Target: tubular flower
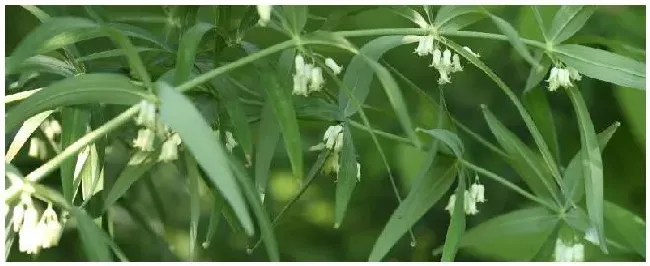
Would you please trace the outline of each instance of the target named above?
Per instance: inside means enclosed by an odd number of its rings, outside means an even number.
[[[554,255],[556,262],[580,262],[584,261],[584,245],[577,243],[573,244],[565,243],[561,238],[556,239],[556,243]]]
[[[465,190],[464,193],[464,205],[465,213],[469,215],[474,215],[478,213],[478,210],[476,206],[476,202],[474,198],[469,192],[470,191]]]
[[[326,58],[325,63],[336,75],[340,74],[342,70],[342,67],[337,64],[332,58]]]
[[[565,68],[558,66],[554,66],[550,72],[549,77],[546,81],[548,82],[548,87],[549,91],[554,91],[558,89],[556,88],[562,87],[567,88],[575,86],[571,81],[580,81],[582,77],[579,72],[575,69],[570,67]]]
[[[19,251],[28,254],[36,254],[40,252],[41,246],[41,240],[42,234],[38,225],[38,213],[33,204],[29,204],[31,205],[27,205],[23,217],[23,221],[20,229],[18,233],[19,239]]]
[[[434,40],[433,36],[428,35],[430,36],[425,36],[421,37],[417,47],[414,51],[418,56],[425,56],[432,53],[434,50],[433,51],[434,44]]]
[[[47,209],[44,211],[39,223],[40,231],[42,235],[41,243],[43,248],[47,248],[52,247],[57,245],[61,237],[63,226],[59,223],[56,212],[52,209],[52,205],[50,202]]]
[[[143,151],[153,151],[154,149],[154,144],[155,136],[154,132],[150,129],[146,128],[138,130],[138,137],[134,140],[134,147],[138,148]]]
[[[470,188],[470,192],[471,196],[475,199],[476,202],[483,203],[486,201],[484,195],[484,186],[480,184],[472,184]]]
[[[432,62],[430,66],[436,68],[439,74],[438,84],[442,84],[451,83],[450,74],[451,73],[462,71],[463,69],[460,62],[460,58],[457,53],[452,55],[451,50],[445,49],[443,53],[437,47],[432,53],[433,57]]]
[[[456,197],[455,193],[450,196],[448,203],[445,208],[445,210],[449,211],[450,215],[452,215],[454,210],[455,205]]]
[[[320,91],[324,83],[324,80],[322,75],[322,71],[320,67],[316,67],[311,69],[311,82],[309,87],[310,91],[311,92],[316,91]]]
[[[272,5],[257,5],[257,9],[259,17],[259,19],[258,23],[262,26],[266,26],[270,20],[271,17]]]
[[[162,150],[159,156],[158,161],[167,162],[175,160],[178,158],[178,145],[180,145],[180,138],[177,133],[173,134],[164,142],[162,146]]]
[[[138,115],[135,119],[136,124],[142,126],[144,126],[150,128],[155,128],[156,118],[156,108],[154,104],[149,102],[145,100],[142,100],[139,104],[139,111]]]

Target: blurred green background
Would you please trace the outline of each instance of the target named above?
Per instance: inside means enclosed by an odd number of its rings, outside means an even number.
[[[385,168],[368,134],[356,129],[353,133],[362,168],[362,178],[355,190],[344,221],[339,230],[333,229],[334,176],[320,175],[299,201],[289,211],[275,229],[283,261],[365,261],[375,241],[397,205]],[[113,231],[117,242],[131,261],[183,261],[188,259],[189,200],[184,178],[173,165],[159,164],[149,175],[134,185],[112,213],[115,218]],[[579,83],[598,133],[616,121],[623,123],[603,153],[605,198],[645,218],[645,92],[587,78]],[[516,133],[532,147],[533,143],[518,113],[493,82],[475,68],[466,64],[465,71],[456,75],[446,94],[449,108],[455,117],[485,138],[496,143],[480,111],[479,104],[486,104],[509,129]],[[645,6],[601,6],[593,15],[582,30],[566,42],[583,44],[624,55],[645,62]],[[386,257],[385,261],[424,261],[439,260],[431,251],[443,244],[450,216],[442,209],[448,200],[446,195],[412,228],[418,243],[412,248],[406,235]],[[451,38],[456,42],[480,53],[480,58],[520,95],[530,68],[507,42],[467,38]],[[317,29],[324,17],[337,10],[367,8],[357,14],[344,19],[334,30],[415,27],[412,23],[385,10],[368,7],[310,6],[307,31]],[[198,248],[198,261],[263,261],[267,259],[263,246],[248,255],[245,249],[257,239],[247,239],[241,231],[222,220],[212,243],[207,249]],[[414,56],[414,43],[391,50],[384,56],[385,60],[433,97],[437,99],[437,75],[428,65],[430,59]],[[579,150],[580,138],[571,103],[563,93],[548,93],[560,142],[562,166]],[[273,218],[299,187],[292,177],[289,162],[280,142],[273,164],[265,205]],[[529,204],[527,200],[487,178],[482,178],[488,202],[480,206],[480,213],[467,219],[468,229],[488,219]],[[403,196],[407,194],[424,154],[411,147],[380,138]],[[162,8],[155,6],[104,7],[110,20],[131,23],[161,35],[165,23]],[[85,259],[77,233],[72,223],[67,228],[59,245],[32,258],[18,252],[14,244],[9,261],[81,261]],[[20,6],[6,6],[5,54],[9,55],[24,36],[40,22]],[[501,175],[522,187],[524,183],[506,163],[469,137],[461,133],[470,161]],[[373,82],[372,91],[366,103],[382,111],[366,111],[374,127],[398,134],[402,131],[378,82]],[[493,11],[516,27],[523,37],[540,40],[541,36],[530,8],[517,6],[493,6]],[[424,128],[432,128],[435,110],[400,80],[400,85],[415,125]],[[315,161],[317,154],[307,152],[307,147],[316,144],[329,124],[325,122],[302,120],[300,124],[307,168]],[[243,39],[264,48],[287,37],[265,28],[256,28],[246,34]],[[119,169],[110,166],[123,164],[127,150],[121,142],[115,142],[107,151],[105,176],[117,176]],[[114,48],[106,37],[80,42],[77,47],[83,55]],[[213,201],[206,187],[202,192],[202,215],[199,227],[199,242],[203,241]],[[69,7],[41,7],[52,16],[88,16],[81,6]],[[14,162],[25,174],[43,163],[22,154]],[[115,60],[98,61],[87,64],[91,72],[116,71]],[[461,249],[456,261],[491,261],[499,258],[483,257]],[[498,33],[494,25],[483,19],[464,30]],[[344,65],[351,59],[350,55],[337,50],[321,50],[322,54],[331,56]],[[153,184],[162,201],[158,204],[164,207],[164,219],[157,213],[148,183]],[[558,7],[546,6],[540,8],[548,23]],[[58,171],[45,180],[46,184],[57,187]],[[617,258],[598,257],[597,260],[641,260],[638,256]],[[131,17],[154,18],[152,23],[130,22]],[[361,46],[372,37],[350,38],[354,44]],[[225,57],[237,58],[241,52],[227,50]],[[199,19],[205,18],[207,8],[200,8]],[[47,84],[35,83],[24,89],[33,89]],[[246,8],[239,6],[232,11],[241,14]],[[6,132],[6,144],[13,138]],[[494,245],[499,245],[499,239],[494,239]],[[243,68],[239,76],[247,74]]]

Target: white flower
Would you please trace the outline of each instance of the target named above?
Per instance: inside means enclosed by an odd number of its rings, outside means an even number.
[[[154,142],[155,136],[154,132],[150,129],[146,128],[138,130],[138,137],[134,140],[134,147],[141,149],[143,151],[153,151],[154,149]]]
[[[454,54],[452,58],[453,67],[452,68],[452,72],[456,72],[461,71],[463,70],[462,65],[461,67],[460,62],[459,56],[458,54]]]
[[[326,58],[325,63],[336,75],[340,74],[342,70],[342,67],[338,65],[337,64],[332,58]]]
[[[357,180],[360,181],[361,171],[361,167],[359,163],[358,162],[356,163],[357,169]]]
[[[63,229],[61,224],[59,223],[56,212],[52,209],[52,205],[50,202],[47,209],[44,211],[39,224],[41,234],[42,232],[41,244],[43,248],[47,248],[52,247],[57,245],[61,237]]]
[[[266,26],[268,22],[269,22],[271,17],[272,5],[257,5],[257,9],[259,17],[260,17],[259,22],[260,25],[262,26]]]
[[[451,81],[448,72],[444,70],[440,69],[438,69],[438,71],[440,75],[439,80],[438,78],[438,83],[442,85],[442,84],[451,83]]]
[[[155,128],[156,116],[156,108],[154,104],[149,102],[145,100],[142,100],[139,104],[139,113],[135,120],[136,124],[150,128]]]
[[[548,86],[549,91],[555,91],[560,85],[558,77],[558,72],[561,70],[556,67],[553,67],[550,72],[549,77],[546,81],[548,82]]]
[[[308,91],[306,86],[307,80],[305,76],[301,75],[294,75],[293,78],[293,89],[292,94],[294,95],[298,95],[307,96]]]
[[[439,68],[441,63],[442,58],[442,54],[440,50],[436,48],[432,53],[432,62],[430,66],[432,66],[436,68]]]
[[[442,64],[441,68],[442,68],[447,71],[451,70],[452,66],[451,57],[451,53],[448,49],[444,49],[446,50],[443,52],[442,60]]]
[[[31,137],[33,138],[30,138],[30,144],[29,148],[28,153],[29,156],[34,158],[45,159],[47,156],[47,148],[45,144],[41,139],[35,137]]]
[[[178,151],[177,147],[180,143],[180,138],[175,137],[173,136],[177,136],[177,134],[175,134],[171,136],[163,143],[161,150],[162,148],[162,150],[159,156],[158,161],[167,162],[178,159]]]
[[[573,261],[578,262],[583,262],[584,260],[584,245],[580,244],[574,244],[572,250],[573,248]]]
[[[311,82],[309,87],[310,91],[320,91],[323,85],[324,81],[322,74],[322,71],[320,67],[315,67],[311,69]]]
[[[445,208],[445,210],[449,211],[450,215],[452,215],[454,210],[456,198],[456,195],[454,194],[452,194],[449,199],[448,203]]]
[[[229,152],[233,152],[232,151],[238,144],[230,131],[226,131],[226,147]]]
[[[21,202],[14,206],[13,211],[12,222],[13,220],[13,230],[17,233],[20,229],[23,221],[25,210],[26,210],[26,206]]]
[[[336,152],[335,146],[337,146],[337,143],[339,139],[339,134],[341,134],[342,136],[343,127],[339,125],[335,125],[337,126],[329,126],[324,135],[323,140],[325,143],[325,148],[332,150],[333,148]],[[340,137],[340,138],[342,142],[342,137]]]
[[[418,54],[418,56],[425,56],[433,52],[434,40],[433,36],[424,36],[422,37],[421,37],[417,47],[414,51],[414,53]]]
[[[568,70],[566,69],[559,69],[558,72],[558,81],[560,85],[561,86],[566,88],[573,87],[573,84],[571,83],[570,74]]]
[[[569,71],[569,75],[571,79],[578,81],[580,81],[582,76],[580,74],[577,70],[571,67],[568,67],[567,70]]]
[[[338,133],[337,136],[333,149],[336,152],[341,152],[339,151],[343,148],[342,147],[344,141],[343,138],[344,136],[342,132],[340,133]]]
[[[585,231],[585,234],[584,239],[594,244],[594,245],[598,245],[600,244],[596,229],[597,228],[591,227]]]
[[[482,203],[485,202],[484,191],[484,186],[480,184],[472,184],[470,188],[470,195],[474,198],[476,202]]]
[[[461,48],[463,48],[463,49],[472,55],[478,58],[479,57],[481,56],[477,53],[475,53],[468,47],[465,46]]]
[[[305,65],[305,61],[303,56],[299,55],[298,54],[295,58],[295,63],[296,75],[301,75],[305,74],[303,72]]]
[[[316,145],[310,147],[309,150],[310,151],[320,151],[324,149],[325,148],[325,144],[321,142]]]
[[[54,135],[60,134],[62,129],[61,128],[60,124],[55,120],[46,120],[40,126],[47,138],[52,139],[56,136]]]
[[[556,262],[580,262],[584,261],[584,247],[581,243],[576,243],[572,245],[570,243],[566,243],[559,238],[556,241],[555,251],[554,256]]]
[[[470,191],[465,190],[464,193],[464,205],[465,213],[469,215],[474,215],[478,213],[477,207],[476,206],[476,202],[474,198],[469,192]]]
[[[326,174],[332,173],[336,173],[337,174],[337,178],[338,180],[339,164],[339,154],[337,153],[331,153],[326,160],[326,161],[323,166],[323,172]]]
[[[38,226],[38,213],[33,205],[28,205],[24,213],[24,217],[22,225],[20,231],[18,232],[19,240],[19,251],[29,254],[37,254],[40,250],[41,246],[41,242],[42,232],[40,232],[41,227]]]

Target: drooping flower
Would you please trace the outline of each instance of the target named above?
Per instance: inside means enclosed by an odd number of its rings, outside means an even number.
[[[484,186],[481,184],[472,184],[470,188],[470,192],[471,196],[476,200],[474,201],[481,203],[485,202],[484,191]]]
[[[39,220],[38,213],[32,203],[31,205],[27,205],[23,217],[23,221],[20,229],[18,233],[19,239],[19,251],[28,254],[36,254],[40,252],[41,244],[41,240],[42,234],[41,229],[38,225]]]
[[[178,145],[180,145],[180,138],[177,133],[175,133],[170,136],[163,144],[161,150],[161,152],[159,156],[158,161],[167,162],[172,161],[178,159]]]
[[[262,26],[266,26],[270,20],[271,17],[272,5],[257,5],[257,9],[259,17],[259,19],[258,23]]]
[[[442,53],[437,47],[432,53],[432,62],[430,66],[430,67],[439,68],[441,64],[442,60]]]
[[[451,195],[447,204],[445,208],[445,210],[449,211],[450,215],[452,215],[455,207],[456,196],[455,193]]]
[[[573,81],[580,81],[582,77],[579,72],[575,69],[571,67],[564,68],[560,66],[554,66],[551,70],[547,82],[549,83],[548,87],[549,91],[554,91],[560,87],[569,88],[574,86]]]
[[[440,76],[438,80],[438,83],[442,85],[442,84],[451,83],[451,81],[448,73],[449,72],[439,69],[438,70]]]
[[[548,82],[548,90],[552,92],[557,90],[558,87],[559,89],[560,84],[558,78],[558,74],[559,70],[557,67],[553,67],[550,72],[549,77],[546,81]]]
[[[477,53],[475,53],[468,47],[465,46],[461,48],[463,48],[463,49],[472,55],[478,58],[479,57],[481,56]]]
[[[61,224],[59,223],[56,212],[53,209],[50,202],[47,209],[43,213],[41,219],[39,223],[40,231],[42,233],[41,244],[43,248],[47,248],[52,247],[57,245],[61,237],[63,229]]]
[[[579,72],[575,69],[571,67],[568,67],[567,70],[569,71],[569,75],[571,79],[578,81],[580,81],[582,77]]]
[[[452,57],[450,50],[446,49],[445,50],[443,53],[442,60],[442,64],[441,68],[442,68],[447,71],[450,71],[452,68],[451,56]]]
[[[61,133],[61,127],[57,120],[51,119],[53,120],[45,120],[40,126],[44,133],[48,139],[53,139],[56,135]]]
[[[573,85],[571,81],[570,74],[568,70],[563,68],[564,69],[559,69],[558,74],[558,81],[560,85],[561,86],[565,88],[573,87]]]
[[[476,202],[474,198],[469,192],[470,191],[465,190],[464,193],[464,205],[465,213],[469,215],[474,215],[478,213],[478,210],[476,206]]]
[[[557,238],[556,241],[554,256],[556,262],[580,262],[584,261],[584,246],[580,243],[565,243],[561,238]]]
[[[325,63],[336,75],[340,74],[342,70],[342,67],[337,64],[332,58],[326,58]]]
[[[425,36],[421,37],[417,47],[414,51],[418,56],[425,56],[432,53],[433,51],[434,44],[434,40],[433,36],[427,35],[429,36]]]
[[[311,92],[316,91],[320,91],[324,83],[324,80],[322,75],[322,71],[320,67],[315,67],[311,69],[311,82],[309,87],[310,91]]]
[[[238,144],[234,138],[232,133],[230,131],[226,131],[225,133],[226,137],[226,147],[229,152],[233,152],[232,151]]]
[[[147,128],[143,128],[138,131],[138,135],[136,139],[134,141],[134,147],[138,148],[143,151],[154,151],[154,145],[155,135],[153,131],[151,129]]]
[[[589,227],[585,232],[585,234],[584,239],[590,242],[595,245],[599,245],[600,244],[596,229],[595,227]]]
[[[454,54],[452,58],[453,67],[452,68],[452,72],[458,72],[463,70],[462,65],[461,67],[459,56],[458,54]]]
[[[142,100],[139,104],[139,111],[138,115],[135,119],[135,123],[138,125],[143,126],[150,128],[155,128],[156,120],[156,106],[152,103],[149,102],[145,100]]]
[[[340,168],[339,161],[339,154],[334,152],[328,156],[323,166],[323,171],[325,174],[336,173],[338,180],[339,166]]]

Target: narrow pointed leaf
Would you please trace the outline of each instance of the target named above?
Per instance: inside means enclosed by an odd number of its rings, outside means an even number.
[[[609,222],[611,230],[617,232],[621,237],[621,242],[627,245],[644,258],[646,257],[646,242],[645,238],[646,234],[646,225],[645,220],[631,212],[615,204],[605,200],[604,208],[605,212],[604,213],[606,221]]]
[[[204,35],[210,30],[214,28],[211,24],[205,23],[197,23],[185,32],[182,38],[178,48],[175,71],[174,84],[179,85],[188,80],[191,71],[194,65],[197,50]]]
[[[554,51],[558,58],[567,65],[574,68],[586,76],[625,87],[630,87],[642,90],[645,90],[645,64],[623,56],[603,50],[575,44],[562,44],[554,47]]]
[[[270,102],[267,100],[262,108],[260,121],[258,131],[255,159],[255,179],[256,187],[263,202],[265,196],[272,159],[281,136],[280,128],[273,112],[272,107]]]
[[[197,160],[198,164],[205,170],[210,180],[221,193],[232,207],[237,217],[246,231],[248,235],[252,235],[254,230],[251,218],[246,204],[229,166],[226,152],[223,146],[214,135],[210,127],[193,104],[183,95],[165,83],[158,83],[158,93],[162,103],[160,110],[161,118],[169,127],[180,135],[183,144],[185,148],[189,149]]]
[[[202,243],[202,248],[207,249],[212,242],[213,237],[215,236],[219,226],[221,220],[222,214],[224,207],[224,199],[219,195],[215,195],[214,203],[213,205],[210,218],[209,220],[208,227],[206,234],[205,239]]]
[[[65,149],[84,135],[87,131],[90,121],[90,114],[89,110],[84,109],[77,107],[67,107],[62,109],[61,114],[62,120],[61,149]],[[72,156],[62,163],[60,168],[61,176],[62,192],[66,200],[71,203],[73,198],[74,192],[77,188],[73,186],[74,180],[74,170],[76,163],[76,156]]]
[[[127,105],[132,105],[137,103],[143,99],[152,99],[152,95],[148,93],[125,77],[121,75],[111,74],[84,74],[53,83],[48,87],[33,94],[16,106],[7,111],[5,123],[5,130],[10,131],[14,129],[25,120],[41,112],[63,106],[93,103],[97,103]]]
[[[200,174],[198,170],[196,161],[187,149],[184,153],[184,159],[187,170],[186,170],[188,177],[188,189],[190,197],[190,213],[189,244],[190,261],[194,261],[196,252],[195,252],[198,229],[198,225],[200,217],[200,203],[199,184]]]
[[[22,73],[34,71],[35,72],[42,72],[56,74],[65,77],[73,76],[75,73],[74,67],[67,63],[56,58],[48,56],[41,55],[37,55],[25,59],[24,61],[15,65],[13,69],[10,70],[14,72],[7,71],[5,75]],[[7,57],[5,60],[5,64],[8,65],[8,63],[12,61],[11,57]]]
[[[442,6],[436,15],[434,22],[434,26],[439,28],[440,31],[445,32],[456,31],[461,29],[472,24],[485,17],[477,8],[473,6]]]
[[[224,100],[223,104],[224,104],[229,117],[234,129],[234,134],[237,140],[243,149],[248,164],[250,162],[251,155],[253,151],[253,145],[250,126],[248,122],[248,118],[243,105],[239,99],[239,97],[232,84],[227,80],[217,78],[214,83]]]
[[[541,65],[535,61],[525,45],[522,40],[519,34],[513,26],[509,23],[503,19],[495,15],[489,14],[490,17],[493,22],[502,33],[507,36],[509,41],[515,50],[529,63],[537,69],[541,68]]]
[[[93,61],[93,60],[102,59],[125,56],[124,50],[120,49],[112,49],[86,55],[77,59],[78,62]],[[140,47],[134,47],[138,53],[149,52],[162,53],[169,54],[169,52],[158,48]]]
[[[334,214],[334,227],[337,228],[341,225],[343,219],[357,182],[357,158],[350,127],[346,123],[343,130],[343,146],[341,152],[339,172],[337,173],[336,192]]]
[[[29,139],[31,136],[46,119],[55,111],[50,110],[38,114],[26,120],[22,125],[16,134],[7,151],[5,155],[5,162],[9,164],[18,153],[23,146]]]
[[[428,23],[426,19],[419,13],[415,10],[407,6],[390,6],[392,7],[387,7],[390,11],[411,21],[416,24],[420,27],[422,28],[426,28],[428,27]]]
[[[558,10],[553,19],[548,35],[549,40],[554,44],[558,44],[570,38],[582,28],[590,17],[598,7],[594,6],[590,6],[570,5],[568,6],[563,6]]]
[[[577,87],[573,87],[566,90],[573,105],[578,121],[582,149],[585,153],[582,153],[582,167],[585,184],[586,203],[587,209],[591,222],[596,228],[600,242],[600,247],[603,252],[607,253],[607,249],[605,237],[603,217],[603,206],[604,202],[603,189],[603,169],[600,149],[597,137],[588,110],[580,92]]]
[[[459,246],[460,240],[466,228],[465,202],[464,204],[466,187],[465,180],[465,176],[461,173],[458,178],[458,185],[455,194],[455,200],[453,212],[451,214],[450,224],[447,231],[441,259],[442,262],[453,262]]]
[[[419,130],[440,141],[450,148],[456,157],[461,158],[464,152],[463,144],[460,138],[454,133],[448,130],[442,129],[432,129],[428,130]]]
[[[124,195],[133,184],[137,181],[156,164],[157,153],[148,153],[137,151],[129,161],[126,166],[121,172],[105,198],[104,205],[102,213],[112,206],[116,201]]]
[[[142,61],[136,48],[133,44],[128,37],[119,30],[115,28],[108,27],[104,27],[103,30],[107,35],[111,37],[118,47],[123,50],[128,62],[130,67],[147,88],[152,89],[153,87],[150,77]]]

